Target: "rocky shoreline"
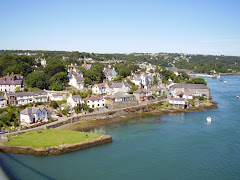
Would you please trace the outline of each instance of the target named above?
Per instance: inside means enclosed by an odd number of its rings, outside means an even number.
[[[1,145],[0,147],[0,151],[5,153],[9,153],[26,154],[40,156],[57,155],[71,152],[86,148],[95,146],[107,143],[112,142],[112,137],[108,135],[104,135],[99,138],[95,139],[90,139],[87,141],[79,143],[73,144],[64,144],[60,146],[56,147],[40,148],[27,147],[13,146],[5,146]]]
[[[150,104],[139,107],[131,108],[127,108],[121,111],[112,112],[112,114],[109,113],[109,115],[104,117],[100,117],[83,121],[81,121],[70,124],[64,125],[57,128],[62,129],[78,131],[88,131],[94,128],[95,128],[113,123],[123,122],[142,117],[153,116],[169,114],[180,113],[200,112],[205,110],[206,109],[214,109],[218,108],[217,103],[213,102],[211,102],[207,104],[202,104],[201,106],[197,107],[192,107],[188,109],[181,109],[168,107],[164,108],[158,108],[157,104]]]

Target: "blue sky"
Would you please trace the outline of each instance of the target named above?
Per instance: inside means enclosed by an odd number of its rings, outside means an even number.
[[[147,53],[170,52],[201,54],[231,55],[240,56],[240,0],[133,0],[75,0],[8,0],[0,0],[0,15],[1,19],[0,28],[0,49],[62,50],[71,51],[103,53],[124,53],[143,52]]]

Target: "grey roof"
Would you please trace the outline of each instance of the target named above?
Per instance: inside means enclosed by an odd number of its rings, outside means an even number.
[[[6,79],[6,80],[5,82],[3,78],[1,79],[0,80],[0,85],[22,85],[23,80],[22,82],[22,80],[17,80],[11,81],[13,80]]]
[[[7,93],[7,96],[14,96],[18,97],[25,96],[32,96],[43,95],[47,95],[47,92],[42,90],[40,91],[35,91],[29,92],[31,91],[27,92],[21,92],[11,93]]]
[[[177,101],[186,101],[186,99],[184,98],[170,98],[170,100]]]
[[[151,92],[145,89],[140,89],[133,92],[134,93],[138,94],[145,93]]]
[[[111,96],[115,98],[130,97],[133,97],[134,95],[133,94],[129,94],[124,92],[118,92],[114,94]]]
[[[77,81],[78,82],[84,82],[85,78],[84,80],[84,77],[80,76],[75,76],[75,78]]]
[[[127,82],[123,81],[125,82],[120,82],[110,81],[112,82],[108,82],[108,86],[111,88],[121,88],[124,84],[126,87],[130,87],[130,86]]]
[[[62,94],[58,93],[55,93],[51,95],[54,97],[62,97]]]
[[[104,75],[107,76],[112,76],[112,73],[113,69],[105,69],[104,71]]]
[[[92,100],[90,101],[102,100],[104,98],[97,96],[91,96],[93,97],[89,97],[82,99],[85,101]]]
[[[21,112],[19,113],[22,114],[29,115],[32,114],[36,114],[39,109],[40,108],[34,107],[30,107],[25,109]]]
[[[76,102],[82,99],[80,95],[74,95],[73,94],[72,99]]]
[[[43,109],[47,109],[46,110],[50,115],[51,111],[50,113],[49,109],[45,108],[47,107],[41,106],[39,107],[31,107],[27,108],[20,112],[20,114],[30,115],[35,114],[36,114],[38,110],[43,111]]]
[[[174,88],[178,88],[193,89],[210,89],[208,87],[202,84],[191,84],[181,83],[177,83],[179,84],[175,84],[170,87],[174,89]]]

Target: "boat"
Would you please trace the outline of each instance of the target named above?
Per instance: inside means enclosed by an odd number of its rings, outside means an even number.
[[[211,122],[212,118],[210,117],[208,117],[206,118],[207,122]]]
[[[240,98],[240,96],[235,96],[238,98]]]
[[[218,79],[221,81],[223,81],[223,79]]]
[[[224,81],[224,83],[229,83],[226,81]]]

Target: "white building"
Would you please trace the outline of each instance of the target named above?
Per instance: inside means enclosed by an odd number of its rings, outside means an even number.
[[[52,101],[62,101],[63,99],[63,95],[59,93],[52,93],[54,94],[49,93],[48,96],[49,100]]]
[[[100,84],[94,84],[92,88],[92,93],[94,94],[103,95],[101,94],[106,94],[106,87],[104,85]]]
[[[81,95],[70,95],[67,100],[67,105],[68,103],[71,107],[72,108],[78,105],[78,104],[82,104],[83,102],[81,97],[79,96]]]
[[[5,97],[4,96],[0,96],[0,108],[2,108],[6,107],[7,103],[7,101]]]
[[[128,83],[124,81],[120,82],[116,82],[113,81],[109,82],[105,85],[106,89],[106,94],[109,95],[116,94],[114,93],[121,92],[125,92],[125,93],[129,91],[130,91],[131,87]]]
[[[27,124],[36,123],[38,121],[48,121],[49,118],[51,118],[51,113],[46,107],[42,106],[38,107],[30,107],[25,109],[21,112],[20,113],[20,124],[23,125]]]
[[[48,95],[46,91],[40,90],[42,91],[25,92],[8,93],[5,94],[5,98],[8,100],[8,104],[11,105],[24,105],[29,103],[40,102],[44,102],[48,101]]]
[[[0,91],[9,92],[15,92],[17,87],[19,87],[21,91],[23,87],[23,77],[16,74],[16,75],[13,74],[13,72],[10,76],[8,72],[7,76],[6,76],[2,78],[0,78]]]
[[[182,108],[187,108],[189,103],[185,98],[170,98],[169,102],[170,104],[171,105],[175,107]]]
[[[72,74],[69,80],[69,85],[70,85],[78,89],[84,89],[84,80],[85,80],[83,76],[79,75]]]
[[[97,97],[91,96],[93,97],[88,97],[83,99],[83,101],[85,101],[87,103],[88,107],[93,108],[97,108],[104,107],[105,105],[105,99],[102,97],[95,96]]]

